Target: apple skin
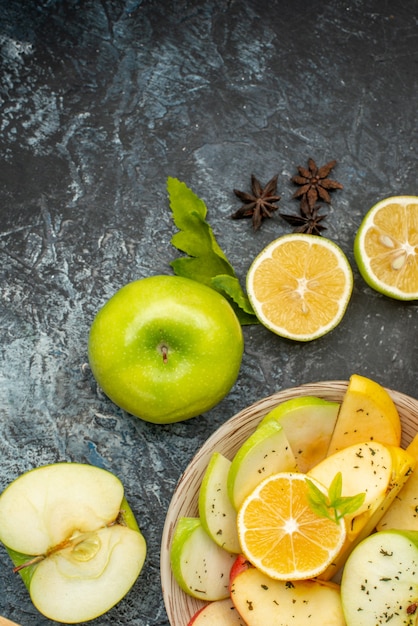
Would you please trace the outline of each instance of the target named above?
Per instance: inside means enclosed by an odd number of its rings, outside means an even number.
[[[237,576],[249,568],[254,567],[246,558],[243,554],[238,555],[233,564],[230,571],[229,590],[232,583]]]
[[[225,599],[212,602],[199,609],[192,617],[186,626],[245,626],[244,622],[238,613],[230,597]]]
[[[237,379],[241,364],[244,345],[242,328],[231,306],[223,296],[206,285],[190,279],[177,276],[162,275],[148,277],[129,283],[116,292],[98,312],[91,326],[88,343],[89,362],[94,376],[105,394],[117,405],[129,413],[149,422],[163,424],[181,421],[194,417],[211,409],[225,397]]]

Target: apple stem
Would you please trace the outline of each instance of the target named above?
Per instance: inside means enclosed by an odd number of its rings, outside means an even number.
[[[163,362],[165,365],[168,361],[168,350],[167,346],[163,345],[161,346],[161,350],[163,361]]]
[[[13,572],[16,573],[25,568],[35,564],[42,561],[45,557],[44,555],[40,555],[33,558],[13,568]]]
[[[71,546],[76,546],[81,543],[87,538],[94,533],[87,533],[81,533],[72,538],[66,539],[56,546],[49,549],[46,555],[39,555],[13,568],[13,572],[16,573],[25,568],[37,564],[52,554]],[[126,523],[124,519],[124,512],[121,510],[115,520],[107,524],[106,527],[110,527],[117,524],[126,526]]]

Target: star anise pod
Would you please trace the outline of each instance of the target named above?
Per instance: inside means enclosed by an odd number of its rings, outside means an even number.
[[[308,234],[321,235],[321,231],[326,230],[326,227],[320,223],[326,218],[326,214],[320,214],[319,212],[322,207],[315,205],[311,207],[308,202],[307,198],[303,197],[300,203],[300,214],[287,214],[279,213],[280,216],[292,226],[294,226],[293,232],[305,233]]]
[[[272,213],[278,209],[276,203],[281,199],[277,192],[277,183],[278,175],[274,176],[267,184],[264,188],[256,177],[252,174],[251,179],[252,194],[233,189],[236,196],[244,203],[231,217],[235,219],[250,217],[252,218],[253,229],[256,231],[260,228],[263,218],[272,218]]]
[[[327,203],[331,203],[331,198],[329,192],[336,189],[343,189],[343,185],[337,181],[327,178],[336,164],[335,159],[318,168],[313,158],[308,158],[308,168],[297,166],[299,174],[292,177],[291,181],[301,187],[294,193],[293,198],[299,198],[305,196],[310,206],[313,207],[317,200],[321,200]]]

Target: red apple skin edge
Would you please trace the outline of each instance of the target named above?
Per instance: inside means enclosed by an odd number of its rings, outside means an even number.
[[[204,606],[195,613],[191,618],[187,626],[191,626],[196,623],[196,621],[201,613],[205,610],[207,605],[205,606]]]
[[[253,567],[251,563],[242,555],[238,555],[231,568],[230,572],[229,587],[237,576],[251,567]]]

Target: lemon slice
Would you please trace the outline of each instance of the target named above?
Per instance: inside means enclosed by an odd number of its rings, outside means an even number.
[[[387,198],[379,202],[371,208],[364,218],[356,235],[354,246],[354,256],[360,272],[366,283],[375,290],[387,296],[401,300],[418,300],[418,197],[412,196],[397,196]]]
[[[297,580],[313,578],[323,572],[337,556],[345,541],[346,531],[343,519],[337,521],[319,515],[312,509],[308,499],[308,489],[305,474],[284,472],[270,476],[260,483],[244,502],[238,513],[237,522],[238,532],[243,553],[250,563],[272,578],[280,580]],[[317,480],[313,480],[318,489],[326,494],[326,490]]]
[[[249,299],[260,322],[280,336],[299,341],[311,341],[331,331],[341,321],[349,302],[353,287],[353,274],[349,263],[342,249],[331,241],[320,236],[300,233],[293,233],[279,238],[269,244],[254,260],[247,274],[247,290]]]

